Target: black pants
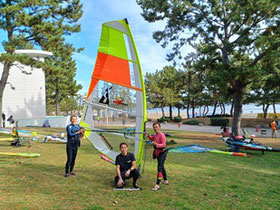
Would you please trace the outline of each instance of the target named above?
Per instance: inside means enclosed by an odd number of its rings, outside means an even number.
[[[159,185],[162,178],[165,180],[167,180],[167,176],[164,165],[167,155],[168,151],[166,149],[165,151],[159,154],[157,158],[158,164],[158,174],[156,184],[158,184]]]
[[[67,143],[66,149],[67,155],[67,161],[65,167],[65,173],[68,174],[69,172],[69,166],[70,168],[70,172],[72,172],[74,168],[76,156],[78,151],[78,146],[76,145],[72,145],[71,143]]]
[[[127,177],[125,177],[125,175],[126,171],[122,172],[121,173],[122,179],[125,183],[125,179],[128,179],[133,178],[133,186],[137,185],[136,184],[136,182],[140,175],[138,170],[136,169],[135,169],[131,171],[129,176]],[[115,178],[115,183],[117,188],[121,188],[126,184],[124,184],[120,187],[117,186],[118,180],[119,182],[119,178],[117,175]]]

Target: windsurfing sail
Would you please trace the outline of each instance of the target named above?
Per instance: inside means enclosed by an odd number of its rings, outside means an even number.
[[[46,135],[43,140],[43,143],[50,142],[56,142],[67,143],[67,139],[62,137],[60,137],[53,135]]]
[[[103,154],[102,159],[106,156],[108,162],[114,163],[116,156],[120,153],[118,145],[122,142],[127,142],[129,151],[134,153],[136,160],[136,165],[140,172],[143,165],[144,147],[144,135],[146,116],[146,103],[144,83],[139,60],[134,41],[127,19],[104,23],[102,26],[101,36],[95,66],[92,75],[91,80],[84,107],[80,125],[85,128],[85,135],[97,150]],[[123,134],[129,133],[128,136]],[[129,129],[129,132],[125,132]]]
[[[246,138],[245,140],[240,140],[229,137],[223,137],[222,140],[234,151],[240,151],[240,149],[251,150],[262,151],[262,154],[264,154],[264,151],[279,152],[280,152],[280,149],[276,149],[268,146],[263,145],[260,143],[254,142],[254,141],[250,139],[250,141],[246,142]]]
[[[37,137],[37,133],[35,132],[31,132],[27,130],[18,130],[18,129],[14,127],[14,128],[11,129],[3,128],[0,129],[0,134],[7,134],[19,137],[29,137],[33,139],[32,137]]]
[[[222,137],[223,142],[228,146],[230,147],[232,151],[237,152],[241,151],[239,150],[241,149],[250,150],[254,150],[261,151],[264,156],[264,151],[279,152],[280,152],[280,149],[276,149],[268,146],[262,145],[261,143],[255,142],[253,138],[256,136],[254,135],[250,135],[247,130],[243,128],[242,130],[244,134],[243,136],[227,137]]]
[[[247,157],[251,157],[251,155],[247,155],[246,153],[235,152],[231,152],[223,151],[215,149],[202,146],[198,145],[184,145],[186,146],[173,147],[168,149],[168,152],[175,153],[198,153],[207,152],[219,154],[222,154],[236,156]]]
[[[31,158],[40,157],[40,154],[36,153],[18,153],[4,152],[0,152],[0,155],[10,156],[25,157]]]

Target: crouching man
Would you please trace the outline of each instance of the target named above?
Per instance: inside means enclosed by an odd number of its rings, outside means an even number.
[[[121,143],[120,146],[121,153],[116,157],[116,167],[117,175],[115,178],[115,183],[117,188],[123,188],[123,187],[125,184],[125,180],[128,179],[133,178],[133,187],[137,189],[142,189],[136,185],[136,182],[140,175],[138,170],[136,168],[136,163],[135,158],[133,153],[128,152],[128,145],[125,143]]]

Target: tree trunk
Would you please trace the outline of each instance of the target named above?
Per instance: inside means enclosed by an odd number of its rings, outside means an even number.
[[[277,114],[276,109],[275,100],[273,100],[273,106],[274,118],[277,118]]]
[[[161,106],[162,114],[163,119],[165,117],[164,106]]]
[[[202,106],[200,106],[199,109],[199,115],[201,118],[201,110]]]
[[[192,118],[195,118],[195,109],[194,100],[192,100]]]
[[[4,90],[6,86],[10,70],[10,67],[13,65],[9,62],[4,62],[4,66],[0,82],[0,112],[1,110],[0,124],[2,127],[2,115],[3,109],[2,111],[3,107],[3,96]],[[8,113],[5,113],[7,117],[8,117]]]
[[[267,118],[267,115],[268,109],[270,105],[271,104],[263,104],[263,110],[264,118]]]
[[[219,102],[219,105],[221,110],[220,115],[223,116],[223,107],[221,102]]]
[[[242,110],[243,94],[243,89],[238,89],[236,93],[235,92],[234,101],[234,112],[232,124],[232,132],[234,136],[239,135],[240,135],[241,120]]]
[[[57,78],[56,83],[55,99],[56,105],[56,116],[59,116],[60,115],[60,111],[59,96],[59,90],[58,86],[59,78]]]
[[[207,105],[206,107],[205,116],[207,116],[209,111],[209,106]]]
[[[205,117],[205,114],[206,106],[203,106],[202,116]]]
[[[188,102],[186,110],[187,114],[187,118],[189,119],[190,117],[189,112],[190,104]]]
[[[231,106],[230,112],[231,118],[233,115],[233,111],[234,105],[234,101],[233,99]]]
[[[217,105],[217,101],[215,101],[214,105],[214,109],[212,115],[213,117],[215,114]]]
[[[172,113],[172,107],[173,106],[169,105],[169,115],[171,122],[173,118]]]
[[[178,106],[178,117],[180,117],[180,108]]]
[[[56,99],[55,97],[56,105],[56,116],[59,116],[60,114],[60,108],[59,101],[58,90],[56,90]]]
[[[225,105],[226,104],[222,103],[223,111],[223,116],[225,116],[226,112]]]

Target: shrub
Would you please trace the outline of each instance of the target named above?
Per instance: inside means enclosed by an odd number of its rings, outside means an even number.
[[[161,123],[166,122],[170,122],[170,118],[168,117],[162,117],[158,119],[157,118],[157,122]]]
[[[194,125],[199,125],[197,124],[202,123],[198,120],[186,120],[188,121],[183,121],[183,124]]]
[[[277,114],[271,113],[267,113],[267,118],[273,118],[271,119],[276,118],[280,118],[280,113],[275,113]],[[264,114],[262,113],[258,113],[257,116],[257,118],[264,118]]]
[[[216,126],[225,126],[229,125],[229,119],[223,118],[211,118],[211,125]]]
[[[165,122],[164,118],[161,118],[157,119],[157,122],[161,123]]]
[[[223,115],[219,114],[214,114],[216,115],[207,115],[207,117],[211,118],[215,118],[228,117],[233,117],[231,115],[227,114]]]
[[[176,116],[178,117],[174,117],[174,122],[181,122],[182,121],[182,117],[180,116]]]
[[[170,122],[171,121],[169,117],[165,117],[164,119],[166,122]]]

